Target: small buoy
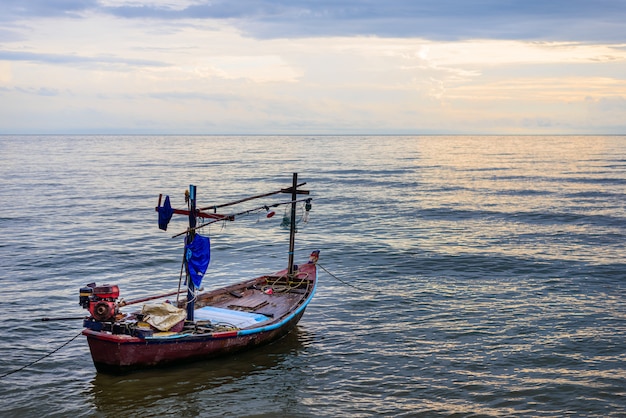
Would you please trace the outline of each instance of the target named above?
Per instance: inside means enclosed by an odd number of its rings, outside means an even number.
[[[267,218],[271,218],[275,215],[275,211],[271,211],[269,212],[268,212],[266,216]]]

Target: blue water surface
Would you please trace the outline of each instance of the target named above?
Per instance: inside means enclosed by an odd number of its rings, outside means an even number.
[[[0,141],[0,295],[0,375],[6,375],[45,356],[41,361],[0,379],[0,416],[254,416],[258,417],[369,416],[626,416],[626,136],[540,137],[249,136],[1,136]],[[84,337],[79,336],[81,321],[40,322],[41,317],[81,316],[77,289],[89,282],[118,284],[126,300],[175,289],[178,284],[183,239],[170,236],[185,229],[184,220],[173,221],[167,232],[158,230],[155,208],[160,193],[171,195],[172,205],[181,207],[188,184],[198,185],[199,205],[213,205],[290,186],[292,172],[297,172],[314,199],[309,223],[298,225],[296,260],[306,261],[311,250],[321,249],[319,290],[295,332],[277,343],[228,358],[115,377],[96,373]],[[273,219],[256,212],[229,224],[218,223],[204,229],[212,243],[211,262],[203,283],[208,289],[287,267],[288,235],[280,225],[283,213],[281,208]]]

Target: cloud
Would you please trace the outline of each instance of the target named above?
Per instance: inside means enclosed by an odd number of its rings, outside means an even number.
[[[2,4],[3,12],[1,16],[6,20],[12,20],[18,18],[51,17],[78,15],[79,13],[100,8],[98,0],[3,0]]]
[[[292,0],[229,1],[183,0],[32,0],[6,0],[0,41],[0,132],[75,132],[262,133],[392,133],[615,132],[623,127],[626,51],[622,9],[614,1],[580,2],[426,0],[418,1]]]
[[[259,37],[287,37],[331,35],[340,36],[368,35],[386,37],[413,37],[437,40],[488,39],[564,40],[607,41],[622,42],[626,37],[626,30],[622,23],[626,17],[626,9],[619,0],[592,2],[582,0],[566,1],[511,1],[491,0],[473,1],[423,0],[419,1],[344,1],[332,3],[324,2],[284,2],[282,7],[277,7],[277,2],[272,2],[273,8],[264,9],[253,15],[242,15],[242,25],[240,29]]]
[[[46,53],[38,53],[15,51],[0,50],[0,60],[5,61],[21,61],[36,62],[52,64],[73,64],[88,63],[121,64],[125,66],[148,66],[153,67],[166,66],[167,64],[159,61],[138,59],[125,57],[99,56],[93,57],[77,55],[73,55]]]
[[[249,36],[262,39],[279,38],[298,38],[320,36],[350,36],[411,37],[435,40],[491,39],[546,40],[600,42],[622,42],[626,37],[626,9],[622,0],[515,0],[511,1],[493,0],[422,0],[418,1],[396,0],[341,0],[331,1],[309,0],[190,0],[184,1],[150,0],[4,0],[5,19],[37,17],[80,16],[89,13],[103,13],[126,19],[185,20],[227,20]]]

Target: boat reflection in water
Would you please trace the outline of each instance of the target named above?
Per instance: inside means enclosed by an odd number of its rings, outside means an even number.
[[[162,416],[176,413],[182,416],[222,416],[221,412],[231,413],[236,406],[236,399],[243,393],[253,392],[258,399],[259,410],[270,411],[281,403],[275,403],[275,396],[286,398],[297,395],[291,386],[304,384],[307,375],[296,369],[305,366],[298,357],[310,338],[305,330],[297,328],[279,340],[254,350],[247,351],[231,356],[170,367],[143,370],[122,376],[99,373],[95,374],[90,388],[83,393],[93,411],[104,416],[140,416],[142,411],[149,411],[152,416]],[[252,411],[241,409],[241,415],[250,415]],[[252,400],[248,398],[245,403],[250,406]],[[288,373],[289,380],[284,379]]]

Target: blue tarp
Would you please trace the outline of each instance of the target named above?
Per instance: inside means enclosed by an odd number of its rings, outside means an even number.
[[[203,236],[196,234],[193,241],[185,246],[186,252],[186,257],[188,269],[192,282],[196,288],[200,287],[204,275],[208,267],[210,260],[210,241],[208,237]]]
[[[264,322],[269,320],[270,318],[262,314],[248,312],[238,311],[210,306],[207,306],[194,311],[194,320],[208,320],[214,324],[226,324],[233,325],[239,328],[244,328]]]

